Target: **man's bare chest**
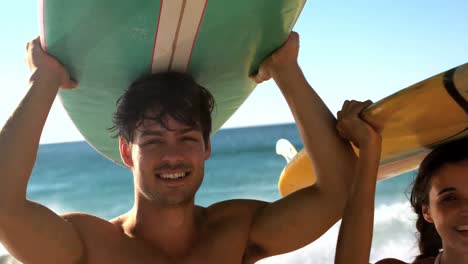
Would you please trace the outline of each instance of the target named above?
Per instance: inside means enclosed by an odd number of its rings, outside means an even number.
[[[195,242],[183,254],[172,256],[168,254],[162,249],[139,240],[128,238],[120,234],[102,234],[96,233],[87,237],[85,241],[86,246],[84,263],[89,264],[113,263],[117,264],[138,263],[166,263],[170,264],[199,263],[209,263],[238,264],[243,262],[243,258],[248,242],[248,229],[228,225],[221,228],[213,228]]]
[[[87,264],[108,263],[122,264],[135,263],[149,264],[156,263],[178,264],[191,263],[219,263],[228,264],[233,263],[237,264],[242,263],[243,256],[245,251],[245,244],[234,240],[229,243],[221,242],[213,244],[209,243],[203,243],[196,245],[185,254],[178,256],[169,256],[160,250],[142,246],[136,246],[130,243],[126,245],[126,243],[120,244],[110,243],[106,245],[95,245],[91,248],[87,248],[86,253],[86,257],[83,262]]]

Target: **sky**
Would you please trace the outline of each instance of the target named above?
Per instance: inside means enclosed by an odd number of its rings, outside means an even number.
[[[351,99],[377,101],[402,89],[438,73],[468,62],[468,1],[460,0],[391,0],[363,1],[309,0],[306,5],[294,29],[300,34],[301,42],[299,61],[306,77],[334,114],[339,110],[344,100]],[[24,62],[25,46],[28,41],[38,35],[37,3],[33,0],[6,1],[0,10],[0,30],[2,34],[0,44],[0,127],[4,124],[27,91],[29,73]],[[294,122],[293,118],[284,99],[272,80],[258,86],[251,95],[232,117],[226,123],[223,128]],[[59,100],[55,101],[41,138],[41,144],[84,140],[63,109]]]

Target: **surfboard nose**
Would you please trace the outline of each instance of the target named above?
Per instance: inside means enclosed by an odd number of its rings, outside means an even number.
[[[289,163],[294,157],[297,153],[297,151],[295,147],[286,139],[279,139],[276,144],[276,153],[279,155],[284,157],[285,158],[287,163]]]

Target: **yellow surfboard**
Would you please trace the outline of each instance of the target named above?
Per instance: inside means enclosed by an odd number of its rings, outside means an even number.
[[[386,179],[417,168],[419,164],[429,151],[436,146],[455,139],[468,136],[468,63],[434,76],[400,91],[375,103],[364,110],[362,114],[363,119],[376,127],[381,128],[382,140],[382,152],[378,180]],[[316,181],[313,165],[305,150],[301,150],[290,161],[282,171],[278,184],[281,195],[285,196],[299,189],[312,185]]]

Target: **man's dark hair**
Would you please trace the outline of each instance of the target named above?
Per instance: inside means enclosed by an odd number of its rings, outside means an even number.
[[[117,131],[117,136],[121,136],[128,142],[132,142],[135,130],[146,120],[153,120],[157,122],[167,129],[167,119],[170,117],[184,124],[201,130],[206,144],[208,142],[212,126],[211,116],[214,106],[214,99],[209,91],[195,82],[192,76],[184,73],[170,72],[145,75],[133,82],[128,89],[117,101],[117,109],[113,117],[113,126],[110,131]]]

